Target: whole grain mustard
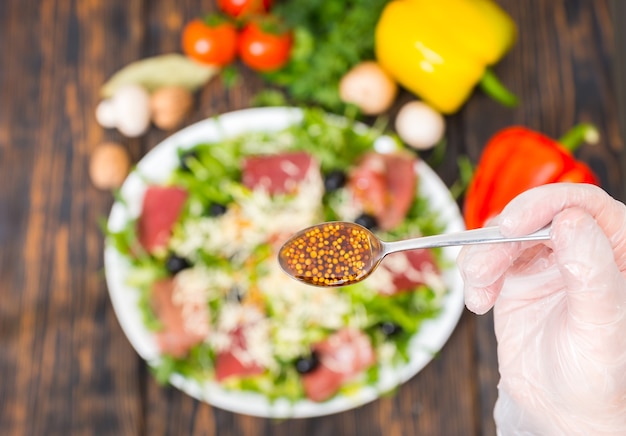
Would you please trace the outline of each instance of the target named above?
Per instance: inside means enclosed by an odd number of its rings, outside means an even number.
[[[372,262],[377,259],[376,253],[379,248],[375,245],[376,241],[371,241],[371,235],[366,229],[339,222],[330,222],[321,224],[306,230],[290,239],[282,248],[279,254],[282,267],[290,274],[301,281],[318,286],[337,286],[358,282],[369,272]]]

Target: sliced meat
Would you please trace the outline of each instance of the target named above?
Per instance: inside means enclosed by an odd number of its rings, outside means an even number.
[[[159,250],[165,248],[168,244],[172,229],[181,212],[188,195],[186,191],[177,187],[149,186],[143,198],[142,212],[137,224],[138,236],[139,241],[143,248],[150,253],[154,253]]]
[[[318,402],[321,402],[326,400],[333,396],[341,387],[344,381],[344,375],[331,370],[327,367],[321,364],[311,372],[304,375],[302,379],[305,393],[308,399]]]
[[[339,331],[313,347],[320,359],[320,363],[317,368],[303,376],[303,385],[307,398],[316,401],[323,401],[334,395],[344,382],[353,378],[361,373],[375,363],[376,357],[369,337],[359,330],[347,328]]]
[[[433,281],[440,281],[440,271],[438,267],[434,256],[431,250],[425,249],[394,253],[389,255],[381,265],[379,269],[390,271],[392,284],[390,289],[383,290],[383,293],[394,294],[400,292],[413,290],[420,285],[433,285]]]
[[[382,154],[376,153],[368,153],[355,169],[350,172],[348,180],[348,186],[356,203],[367,213],[374,216],[378,219],[384,215],[386,206],[389,201],[389,193],[387,187],[387,168],[385,160]]]
[[[262,374],[264,372],[264,368],[255,364],[244,365],[235,355],[232,351],[226,351],[228,352],[219,353],[216,358],[216,380],[220,382],[232,376],[243,377]]]
[[[405,218],[408,211],[416,196],[417,176],[415,166],[415,158],[407,154],[389,154],[385,155],[387,168],[387,188],[391,200],[388,204],[389,208],[384,216],[379,218],[381,228],[386,229],[392,229],[402,222]]]
[[[366,213],[375,216],[379,226],[383,231],[392,229],[401,223],[405,217],[416,195],[417,176],[415,170],[415,159],[412,155],[404,153],[395,153],[385,154],[372,152],[367,154],[356,168],[350,173],[348,184],[356,204]]]
[[[220,382],[232,376],[243,377],[262,374],[265,368],[253,362],[247,363],[243,363],[241,359],[236,356],[240,353],[245,353],[246,346],[244,337],[240,329],[233,332],[232,349],[218,353],[216,357],[215,369],[216,373],[216,380]]]
[[[367,368],[375,362],[375,355],[369,337],[364,333],[359,330],[346,328],[337,332],[329,337],[324,341],[315,346],[315,349],[318,353],[321,364],[336,372],[344,374],[347,379]]]
[[[163,326],[162,330],[156,334],[157,343],[161,352],[177,358],[185,357],[191,347],[202,342],[206,336],[206,332],[193,331],[186,326],[183,306],[175,304],[173,300],[174,286],[174,280],[170,278],[156,281],[152,286],[151,301],[152,307]],[[208,313],[201,314],[208,318]],[[200,310],[203,308],[196,308]]]
[[[271,194],[287,194],[296,192],[299,183],[310,177],[312,171],[315,171],[319,176],[319,166],[316,160],[312,156],[305,152],[292,152],[275,155],[259,156],[252,156],[244,159],[242,167],[242,183],[250,189],[264,189]]]

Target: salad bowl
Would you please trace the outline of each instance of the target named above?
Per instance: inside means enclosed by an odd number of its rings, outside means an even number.
[[[304,394],[299,385],[289,389],[281,387],[275,396],[265,377],[262,387],[216,380],[214,357],[220,352],[209,349],[213,337],[217,337],[216,326],[212,326],[206,340],[200,344],[194,361],[190,364],[184,354],[173,358],[165,353],[156,328],[145,312],[151,308],[140,288],[145,286],[147,276],[154,273],[154,280],[163,275],[163,269],[138,267],[136,253],[128,239],[120,244],[120,239],[136,226],[144,212],[146,196],[151,187],[171,184],[173,180],[189,180],[189,173],[181,169],[181,157],[192,155],[192,174],[203,174],[200,166],[193,167],[195,155],[187,153],[200,144],[204,147],[226,147],[225,141],[247,135],[270,138],[274,135],[272,144],[281,143],[282,133],[304,122],[308,112],[295,108],[258,108],[227,113],[192,125],[170,136],[147,153],[124,183],[108,217],[104,258],[106,281],[114,310],[124,332],[134,349],[155,371],[158,377],[197,399],[228,411],[256,416],[278,418],[300,418],[326,415],[351,409],[372,401],[415,376],[445,344],[454,329],[463,310],[462,282],[455,265],[458,247],[443,247],[437,254],[439,274],[443,289],[436,297],[437,307],[420,321],[408,339],[403,350],[404,360],[380,359],[391,347],[383,345],[373,350],[377,358],[374,370],[327,398],[315,400]],[[444,233],[462,231],[464,227],[460,213],[446,186],[425,162],[415,158],[414,170],[417,182],[415,195],[435,218],[437,230]],[[373,152],[385,154],[393,152],[400,147],[393,138],[374,132],[368,132]],[[178,228],[167,250],[181,250],[192,257],[198,253],[199,247],[184,249],[189,234]],[[339,316],[348,327],[370,325],[354,314],[361,311],[348,307]],[[365,301],[358,296],[371,290],[352,291],[337,289],[344,302]],[[249,192],[230,183],[226,185],[242,203],[250,196]],[[269,256],[257,265],[263,272],[278,265],[275,256]],[[150,264],[165,263],[166,254],[157,250],[148,256]],[[280,226],[299,226],[298,213],[294,213]],[[303,135],[320,134],[311,125],[307,125]],[[288,306],[284,315],[273,313],[272,317],[287,316],[298,308]],[[342,118],[331,116],[329,124],[343,123]],[[361,125],[349,127],[357,131],[370,129]],[[322,292],[311,287],[303,293]],[[321,163],[328,162],[326,154],[320,156]],[[231,252],[228,259],[236,259],[237,252]],[[183,214],[190,221],[193,211]],[[275,228],[280,218],[275,215],[273,220]],[[230,244],[227,239],[222,244],[225,250]],[[218,314],[209,314],[210,320],[215,320]],[[207,359],[198,358],[206,350]],[[378,301],[380,296],[372,294],[372,299]],[[293,395],[281,395],[293,391],[299,392]],[[272,362],[289,360],[283,357]],[[275,152],[263,149],[268,155]],[[289,374],[296,374],[289,367]],[[335,213],[343,211],[340,206]]]

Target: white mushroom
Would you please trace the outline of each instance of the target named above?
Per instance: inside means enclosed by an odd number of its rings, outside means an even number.
[[[111,128],[115,127],[124,135],[128,137],[136,137],[141,135],[146,132],[150,125],[150,97],[147,91],[142,87],[138,85],[125,85],[119,87],[114,94],[109,100],[103,100],[96,109],[96,119],[104,128]]]
[[[96,119],[101,126],[105,128],[115,128],[117,123],[117,118],[112,104],[110,99],[107,99],[100,102],[96,108]]]
[[[150,104],[153,123],[160,129],[169,130],[174,128],[180,125],[193,106],[193,95],[186,88],[179,86],[166,86],[158,89],[152,94]]]
[[[430,106],[421,101],[414,100],[409,102],[402,106],[397,115],[395,121],[396,132],[402,141],[408,145],[416,149],[421,150],[429,149],[438,143],[442,138],[445,132],[445,119],[440,113]]]
[[[138,85],[124,85],[117,89],[111,100],[116,116],[118,130],[124,135],[130,137],[136,137],[142,135],[149,128],[150,122],[150,97],[147,91],[142,87]]]
[[[356,105],[366,115],[377,115],[387,110],[393,103],[397,94],[398,87],[395,81],[374,61],[365,61],[356,65],[343,76],[339,84],[339,94],[342,101]]]
[[[105,190],[119,188],[130,171],[131,163],[127,149],[120,144],[112,142],[106,142],[96,147],[91,156],[89,166],[89,172],[91,180],[95,187]]]

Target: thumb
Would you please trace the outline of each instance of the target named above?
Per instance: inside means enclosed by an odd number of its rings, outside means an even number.
[[[575,321],[583,323],[600,325],[615,322],[626,308],[626,288],[624,278],[616,265],[614,253],[608,239],[591,215],[579,208],[571,208],[559,213],[553,220],[551,235],[556,261],[563,277],[566,288],[569,316]]]

